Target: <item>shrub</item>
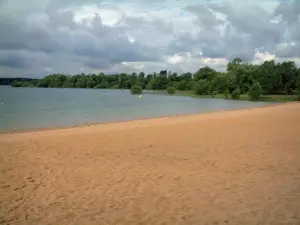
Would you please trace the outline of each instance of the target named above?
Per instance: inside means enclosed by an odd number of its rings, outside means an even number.
[[[257,82],[255,82],[250,88],[249,93],[248,91],[248,95],[250,99],[251,100],[259,100],[259,99],[262,94],[262,89],[261,85]]]
[[[195,87],[195,93],[198,95],[204,95],[208,94],[210,85],[208,81],[204,80],[199,80],[195,86],[194,89]]]
[[[297,78],[296,84],[297,86],[297,100],[300,101],[300,73]]]
[[[187,84],[187,88],[188,90],[192,90],[194,86],[195,86],[197,82],[195,81],[189,81]]]
[[[131,94],[141,94],[142,92],[142,88],[141,87],[137,85],[133,85],[131,88]]]
[[[21,87],[22,86],[22,82],[21,82],[14,80],[12,83],[12,87]]]
[[[173,87],[168,87],[167,91],[169,95],[170,94],[174,94],[176,91],[177,90]]]
[[[233,100],[237,100],[240,99],[240,90],[241,89],[237,88],[231,93],[231,97]]]
[[[212,91],[211,94],[212,97],[214,97],[219,94],[218,91]]]
[[[225,90],[223,94],[224,94],[225,99],[228,99],[229,98],[229,94],[230,94],[228,89],[226,90]]]
[[[183,80],[184,81],[176,82],[175,86],[177,87],[175,88],[182,91],[187,89],[187,82]]]

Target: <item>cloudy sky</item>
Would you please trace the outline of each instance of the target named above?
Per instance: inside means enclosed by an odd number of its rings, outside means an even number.
[[[207,65],[221,71],[225,68],[228,61],[238,57],[247,62],[260,63],[265,60],[275,59],[279,61],[294,60],[299,66],[300,62],[300,0],[178,0],[4,0],[0,0],[0,77],[42,77],[50,73],[64,73],[135,72],[157,72],[162,69],[180,72],[194,72],[199,68]]]

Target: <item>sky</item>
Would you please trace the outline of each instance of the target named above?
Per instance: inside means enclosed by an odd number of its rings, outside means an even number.
[[[258,64],[266,60],[275,60],[279,62],[293,59],[300,66],[300,0],[162,0],[31,0],[0,0],[0,77],[27,77],[40,78],[53,73],[75,74],[80,73],[121,73],[158,72],[164,69],[174,72],[182,73],[187,72],[196,72],[200,67],[209,66],[219,71],[225,71],[227,62],[237,57],[246,62]]]

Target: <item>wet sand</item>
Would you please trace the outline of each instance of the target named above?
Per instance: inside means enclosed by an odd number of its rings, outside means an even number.
[[[300,225],[300,103],[288,103],[275,106],[204,114],[88,126],[62,129],[4,134],[0,134],[0,224],[26,224],[30,225],[59,224],[114,224],[118,225],[149,224],[158,225],[245,224]]]

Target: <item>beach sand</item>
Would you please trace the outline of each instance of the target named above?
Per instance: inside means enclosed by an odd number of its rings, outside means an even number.
[[[235,224],[239,225],[256,224],[290,224],[300,224],[300,103],[288,103],[275,106],[184,116],[144,120],[61,129],[4,134],[0,134],[0,224],[26,224],[30,225],[63,224],[101,224],[131,225],[138,224],[168,225]]]

